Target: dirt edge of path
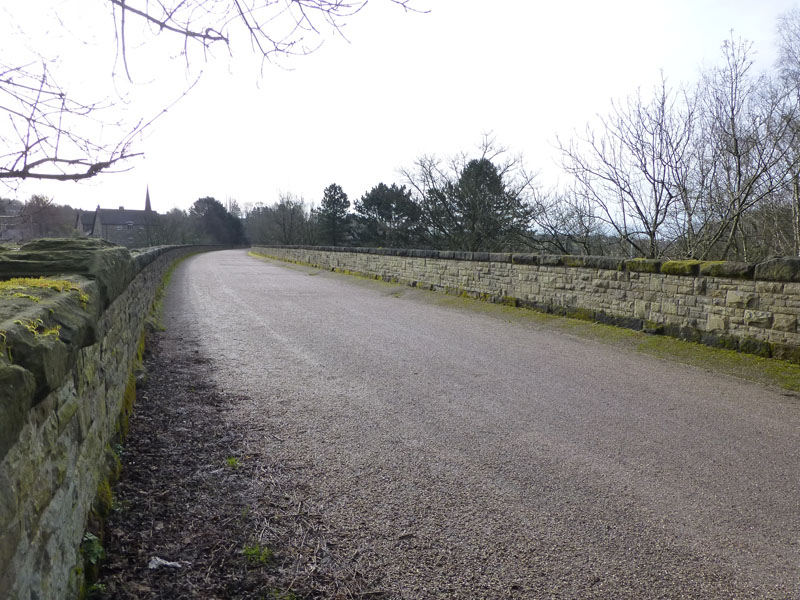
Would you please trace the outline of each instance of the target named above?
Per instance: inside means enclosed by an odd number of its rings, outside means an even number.
[[[106,554],[98,582],[90,588],[89,597],[106,599],[181,598],[250,598],[281,599],[332,598],[386,598],[345,556],[348,549],[339,547],[336,535],[328,529],[323,516],[304,508],[304,490],[292,473],[299,467],[282,463],[260,453],[262,436],[278,437],[279,432],[265,431],[266,426],[235,422],[236,404],[247,400],[219,391],[209,380],[210,361],[195,349],[171,342],[167,331],[149,335],[145,363],[148,374],[147,382],[137,393],[137,403],[122,453],[123,473],[114,491],[114,508],[106,524],[103,544]]]

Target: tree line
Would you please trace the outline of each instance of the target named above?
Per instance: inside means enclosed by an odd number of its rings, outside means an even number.
[[[147,236],[147,244],[152,245],[185,244],[210,244],[243,245],[247,242],[241,210],[235,201],[229,202],[227,207],[211,196],[197,199],[187,211],[175,208],[164,214],[154,213]],[[26,201],[0,198],[0,240],[11,241],[21,241],[46,237],[71,237],[81,235],[76,227],[79,211],[67,205],[56,204],[51,198],[43,195],[33,195]]]
[[[779,18],[779,60],[772,72],[755,72],[753,43],[732,36],[722,44],[719,63],[703,69],[694,85],[671,86],[665,74],[649,95],[640,91],[612,104],[610,111],[573,138],[557,142],[566,182],[555,189],[543,189],[522,162],[485,135],[476,153],[444,158],[420,156],[411,167],[401,169],[401,185],[379,183],[351,205],[340,185],[326,187],[317,209],[288,193],[272,206],[258,206],[246,214],[246,232],[253,243],[410,247],[475,251],[520,251],[567,254],[619,255],[632,257],[754,261],[777,255],[800,256],[800,10],[795,9]]]
[[[403,247],[477,251],[501,251],[754,261],[777,255],[800,256],[800,10],[795,9],[778,18],[779,60],[771,71],[755,72],[753,43],[732,36],[723,43],[717,64],[703,68],[694,84],[672,85],[665,74],[650,93],[638,92],[612,103],[610,110],[573,137],[556,142],[566,180],[553,189],[545,189],[521,159],[485,135],[476,151],[446,158],[425,154],[400,171],[400,183],[379,183],[352,203],[342,187],[333,182],[314,203],[286,192],[274,203],[227,208],[201,199],[187,212],[174,209],[159,219],[157,243],[187,243],[201,240],[236,243]]]

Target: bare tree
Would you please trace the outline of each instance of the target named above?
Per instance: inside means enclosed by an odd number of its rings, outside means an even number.
[[[687,97],[671,92],[663,78],[650,102],[643,99],[640,92],[621,103],[614,103],[609,116],[600,118],[600,131],[587,127],[585,136],[568,144],[560,143],[564,168],[576,179],[576,191],[586,203],[596,207],[598,217],[625,242],[633,253],[652,258],[662,255],[671,243],[662,233],[677,204],[690,204],[685,161],[691,136],[691,120],[687,109],[676,105]]]
[[[43,56],[20,64],[0,60],[0,141],[0,179],[8,184],[25,179],[78,180],[90,178],[119,166],[139,154],[133,148],[136,138],[173,103],[152,114],[131,120],[115,117],[112,110],[123,99],[87,100],[72,92],[53,72],[53,63]],[[369,0],[161,0],[105,0],[109,11],[109,26],[114,28],[118,55],[128,79],[132,81],[130,61],[135,50],[147,47],[158,38],[174,40],[188,68],[195,55],[208,60],[213,47],[221,46],[230,54],[234,38],[246,40],[251,50],[268,62],[282,56],[304,55],[316,49],[326,31],[340,32],[346,20],[360,12]],[[409,11],[411,0],[386,0]],[[190,78],[183,96],[196,82],[196,76]]]
[[[742,220],[746,213],[784,188],[798,162],[789,152],[797,139],[797,130],[794,124],[798,113],[797,95],[786,95],[784,86],[779,86],[765,74],[753,75],[752,44],[744,40],[731,38],[722,45],[723,64],[705,72],[702,81],[701,109],[703,138],[708,147],[708,160],[711,165],[710,209],[714,224],[709,230],[704,258],[719,241],[722,245],[718,255],[724,259],[734,255],[743,260],[749,260],[748,239],[742,228]]]
[[[164,0],[157,2],[146,0],[106,0],[112,6],[119,52],[126,61],[131,22],[145,21],[152,35],[171,35],[182,48],[186,61],[194,46],[205,54],[214,46],[224,45],[229,51],[233,40],[238,35],[247,39],[252,49],[265,60],[269,61],[282,56],[307,54],[319,47],[323,27],[341,33],[345,21],[363,10],[369,0]],[[409,6],[411,0],[387,0],[407,10],[416,10]]]
[[[797,82],[790,85],[753,72],[751,43],[732,37],[723,43],[721,64],[705,70],[695,92],[672,92],[663,80],[649,101],[637,94],[623,103],[613,103],[610,115],[600,119],[599,129],[587,128],[584,138],[561,145],[564,168],[575,177],[575,192],[595,208],[596,216],[628,246],[629,252],[647,257],[680,256],[705,259],[714,257],[746,260],[765,253],[770,244],[783,248],[782,242],[747,216],[763,204],[760,218],[773,218],[780,213],[778,198],[785,193],[793,180],[796,250],[800,250],[800,127],[798,120],[800,101]],[[800,69],[787,63],[785,81]],[[785,50],[785,62],[795,55],[791,48]]]
[[[269,206],[259,205],[252,207],[248,212],[245,220],[245,224],[248,236],[252,243],[289,245],[302,244],[312,244],[315,240],[315,225],[312,218],[312,212],[308,204],[301,198],[291,193],[282,193],[277,202]]]
[[[303,199],[289,193],[280,194],[279,201],[272,207],[274,224],[276,230],[278,243],[284,245],[293,245],[303,243],[304,239],[304,229],[309,218],[310,210]]]
[[[800,9],[794,8],[778,17],[778,39],[779,57],[777,66],[786,95],[796,98],[800,97]],[[787,187],[787,193],[791,210],[792,238],[792,254],[800,257],[800,165],[797,160],[800,155],[800,139],[798,135],[799,123],[796,116],[790,123],[794,134],[783,139],[786,144],[785,161],[789,167],[789,183]]]
[[[536,231],[526,240],[529,247],[549,253],[566,254],[602,255],[607,252],[606,240],[609,239],[609,231],[595,215],[595,207],[587,201],[584,195],[577,193],[573,188],[565,191],[537,192],[533,198],[532,224]]]
[[[134,138],[143,128],[142,122],[133,126],[113,143],[104,142],[98,130],[102,127],[101,114],[107,106],[99,103],[83,103],[70,97],[52,78],[46,63],[36,65],[12,66],[0,64],[0,110],[7,116],[7,126],[0,128],[0,179],[7,180],[35,179],[76,180],[90,178],[120,162],[138,155],[130,148]]]

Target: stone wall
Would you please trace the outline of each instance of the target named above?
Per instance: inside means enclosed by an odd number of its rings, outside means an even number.
[[[80,592],[84,577],[80,546],[90,518],[110,508],[109,476],[120,467],[114,446],[125,428],[135,395],[134,364],[141,347],[145,321],[166,271],[175,260],[199,249],[188,247],[161,247],[134,253],[99,240],[44,240],[23,246],[19,251],[0,251],[0,289],[0,597],[19,599],[76,597]],[[37,277],[42,274],[53,277],[51,288],[44,282],[10,283],[9,277]]]
[[[720,347],[800,362],[800,334],[797,329],[800,312],[800,259],[774,259],[757,265],[728,262],[629,260],[607,257],[533,255],[362,248],[296,247],[255,247],[252,251],[274,258],[441,291],[458,294],[585,319],[649,331]]]

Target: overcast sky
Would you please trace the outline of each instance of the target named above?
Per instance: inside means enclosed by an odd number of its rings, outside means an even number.
[[[231,60],[224,53],[208,65],[199,84],[153,126],[136,147],[146,157],[131,162],[132,171],[101,176],[85,184],[26,182],[15,191],[0,190],[0,195],[22,198],[41,192],[75,208],[142,207],[148,184],[154,209],[187,208],[199,197],[232,198],[241,204],[274,203],[281,192],[290,192],[318,204],[326,185],[338,182],[353,201],[379,182],[402,182],[397,170],[424,154],[449,155],[474,149],[485,132],[492,132],[499,143],[524,156],[529,168],[540,171],[543,184],[554,183],[559,176],[556,137],[569,138],[597,114],[607,112],[610,101],[653,86],[662,68],[671,84],[696,80],[699,65],[718,62],[720,45],[731,33],[754,41],[759,68],[769,69],[775,58],[775,18],[796,4],[788,0],[569,0],[542,3],[531,0],[416,0],[413,4],[429,14],[407,13],[385,0],[371,0],[365,9],[346,24],[346,37],[329,35],[316,53],[289,61],[289,69],[266,65],[262,75],[243,44],[236,46]],[[93,54],[64,75],[61,84],[68,88],[71,80],[110,81],[114,64],[113,27],[104,0],[80,0],[83,10],[75,10],[84,28],[69,29],[74,38],[98,32],[87,46]],[[139,97],[160,105],[186,83],[176,69],[160,72],[158,59],[142,51],[131,63],[134,81],[141,82]],[[54,31],[29,26],[17,4],[5,8],[6,30],[9,14],[38,48],[65,43]],[[62,14],[76,4],[75,0],[39,0],[25,4],[36,9],[36,24],[46,3],[57,6]],[[0,50],[9,56],[9,40]]]

